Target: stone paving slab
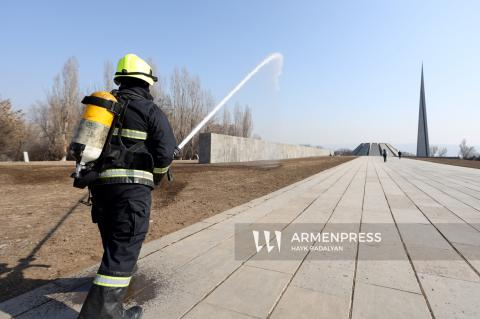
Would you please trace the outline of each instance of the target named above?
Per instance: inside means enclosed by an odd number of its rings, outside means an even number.
[[[140,304],[145,310],[144,318],[231,318],[235,319],[268,318],[480,318],[480,170],[405,159],[390,158],[385,164],[380,157],[360,157],[229,210],[144,245],[139,260],[139,271],[132,282],[127,305]],[[382,224],[382,246],[355,242],[345,246],[341,259],[308,251],[298,253],[296,259],[271,259],[265,250],[253,251],[247,259],[236,258],[235,247],[247,248],[253,246],[253,242],[238,242],[238,223],[281,225],[282,234],[307,225],[316,225],[323,235],[340,230],[355,233],[372,231]],[[0,304],[0,319],[15,318],[76,318],[97,267],[93,266],[71,278],[59,279],[23,295]]]
[[[429,310],[425,303],[425,300],[421,294],[385,287],[367,284],[360,282],[355,286],[355,297],[353,307],[353,314],[352,318],[359,319],[384,319],[386,318],[393,319],[416,318],[414,319],[432,318]]]
[[[301,319],[322,318],[348,318],[349,305],[349,301],[334,295],[315,291],[294,286],[291,286],[286,292],[272,314],[271,319],[284,319],[297,318]]]

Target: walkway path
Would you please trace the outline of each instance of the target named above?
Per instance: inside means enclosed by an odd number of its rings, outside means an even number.
[[[131,304],[143,304],[146,318],[368,318],[480,318],[480,170],[406,159],[390,158],[386,164],[378,157],[361,157],[188,227],[145,245],[139,263],[140,271],[136,276],[129,299]],[[319,258],[319,252],[306,251],[295,258],[278,259],[265,257],[265,248],[257,254],[255,250],[245,259],[235,255],[235,248],[255,247],[253,242],[242,242],[234,233],[240,223],[276,223],[283,226],[282,234],[300,225],[320,225],[323,232],[332,232],[341,223],[351,232],[367,232],[382,224],[382,244],[356,243],[344,252],[343,258]],[[0,318],[76,318],[95,270],[91,268],[74,278],[61,279],[24,295],[0,304]]]

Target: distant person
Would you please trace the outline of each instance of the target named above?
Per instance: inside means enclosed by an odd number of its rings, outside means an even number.
[[[401,151],[398,151],[398,158],[401,159],[402,153]]]
[[[383,149],[382,155],[384,159],[384,162],[388,161],[387,160],[387,154],[386,149]]]

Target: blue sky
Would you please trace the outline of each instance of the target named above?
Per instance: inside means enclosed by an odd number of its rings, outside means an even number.
[[[154,59],[162,75],[168,75],[175,66],[186,66],[191,72],[199,75],[203,84],[219,100],[247,73],[268,54],[278,51],[284,55],[284,66],[278,92],[272,80],[273,67],[266,67],[231,101],[251,105],[254,115],[254,131],[265,139],[279,142],[353,146],[365,141],[384,141],[400,145],[414,145],[416,141],[421,63],[424,62],[428,119],[431,144],[458,144],[464,136],[470,144],[480,145],[479,125],[480,111],[480,37],[480,1],[193,1],[17,1],[3,2],[0,24],[2,75],[0,79],[0,96],[12,99],[16,107],[27,109],[36,101],[42,99],[68,56],[76,56],[80,65],[81,86],[85,88],[102,82],[103,63],[108,60],[114,62],[125,53],[131,52]]]

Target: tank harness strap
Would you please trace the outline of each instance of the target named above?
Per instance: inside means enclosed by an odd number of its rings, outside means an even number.
[[[84,104],[89,104],[98,106],[104,108],[117,115],[121,115],[120,114],[122,110],[122,106],[119,103],[109,100],[101,98],[94,96],[86,96],[82,99],[81,103]]]
[[[127,108],[130,102],[130,99],[126,98],[124,104],[124,106],[120,115],[115,125],[117,129],[117,135],[114,135],[118,137],[119,144],[124,148],[126,148],[125,147],[121,138],[123,129],[123,124]],[[113,131],[112,129],[112,135],[115,130],[115,126]]]
[[[139,142],[130,147],[129,150],[130,151],[133,153],[139,150],[143,147],[144,147],[145,143],[142,141],[140,142]]]

